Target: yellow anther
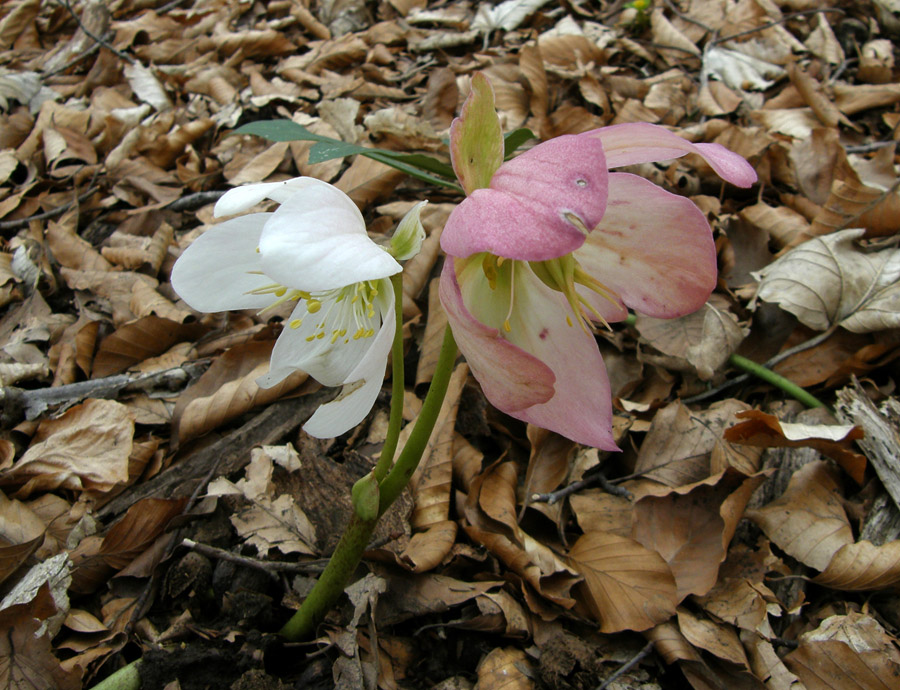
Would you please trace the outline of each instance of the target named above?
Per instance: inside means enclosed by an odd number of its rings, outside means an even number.
[[[309,313],[314,313],[318,312],[321,308],[321,302],[316,299],[311,299],[307,298],[307,309]]]
[[[280,287],[280,288],[274,291],[275,296],[280,297],[284,296],[287,292],[287,288],[283,287]]]
[[[317,339],[321,339],[324,338],[324,332],[319,332],[316,336]]]
[[[295,319],[290,322],[290,328],[294,329],[298,329],[302,324],[302,319]]]
[[[503,328],[506,333],[511,332],[511,327],[508,319],[506,320],[505,320],[503,324]]]
[[[566,321],[569,327],[573,327],[573,324],[571,319],[570,316],[567,315],[566,317]]]
[[[308,336],[304,339],[308,342],[311,342],[316,339],[316,336],[314,335],[309,335],[311,336]]]

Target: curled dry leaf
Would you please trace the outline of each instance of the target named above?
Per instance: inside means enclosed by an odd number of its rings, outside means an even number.
[[[171,520],[181,514],[187,502],[187,496],[176,499],[157,499],[153,498],[143,499],[131,506],[123,518],[116,522],[103,539],[98,553],[109,566],[115,569],[123,569],[145,550],[164,532]]]
[[[859,614],[852,614],[845,616],[833,616],[822,622],[818,629],[802,636],[800,647],[785,658],[786,665],[804,684],[808,690],[830,690],[834,688],[853,690],[889,690],[895,686],[900,666],[900,655],[894,642],[871,616]]]
[[[876,590],[896,587],[900,582],[900,541],[891,541],[881,545],[875,545],[868,541],[862,541],[845,545],[838,550],[822,573],[812,581],[841,591],[853,591]]]
[[[0,611],[0,687],[21,690],[42,690],[50,687],[59,690],[76,690],[82,686],[79,672],[64,670],[52,651],[50,637],[46,634],[38,634],[45,620],[53,615],[56,609],[49,587],[45,584],[38,591],[34,599],[26,604],[15,604]]]
[[[593,618],[599,622],[601,632],[608,633],[630,630],[645,630],[666,620],[674,614],[677,596],[675,579],[669,567],[660,555],[646,548],[635,540],[603,532],[587,532],[569,549],[568,559],[574,568],[583,575],[585,581],[577,586],[578,599]]]
[[[531,690],[535,687],[531,677],[531,663],[524,651],[515,647],[495,647],[480,662],[476,671],[478,687],[483,688],[495,688],[499,690]]]
[[[862,484],[866,466],[866,457],[850,449],[853,442],[862,438],[864,434],[860,428],[852,424],[838,425],[816,425],[780,422],[776,417],[758,410],[747,410],[734,414],[739,419],[746,420],[725,430],[724,437],[729,442],[767,448],[774,447],[806,447],[813,448],[835,460],[858,484]]]
[[[754,275],[760,282],[757,294],[759,299],[775,303],[796,316],[805,326],[821,331],[837,324],[853,332],[867,332],[900,327],[900,249],[891,248],[865,253],[855,246],[855,241],[861,238],[865,231],[860,229],[849,229],[811,240],[797,247]]]
[[[8,498],[0,491],[0,545],[0,583],[21,567],[42,543],[46,527],[45,522],[24,504],[16,500]]]
[[[729,543],[751,494],[765,478],[760,475],[745,479],[738,473],[732,470],[693,486],[679,488],[657,496],[647,495],[639,499],[634,505],[634,519],[631,536],[647,548],[658,553],[667,563],[675,579],[677,587],[677,601],[681,602],[688,594],[704,595],[716,584],[720,564],[725,558]]]
[[[668,486],[682,486],[706,479],[713,473],[712,462],[717,465],[716,472],[731,464],[745,474],[751,474],[758,469],[759,453],[746,454],[721,438],[721,433],[736,412],[749,408],[745,403],[731,399],[714,404],[706,411],[693,412],[677,400],[657,412],[640,450],[635,471]]]
[[[71,408],[59,418],[43,421],[25,454],[8,470],[1,475],[3,483],[24,483],[17,495],[28,496],[34,491],[61,488],[75,491],[106,492],[118,484],[124,484],[129,479],[129,460],[134,432],[134,416],[125,405],[109,400],[90,399]]]
[[[747,511],[747,517],[754,521],[779,548],[806,565],[821,570],[825,569],[839,549],[853,543],[852,531],[841,501],[839,487],[834,471],[825,462],[813,461],[795,472],[782,496],[760,509]]]
[[[198,323],[184,324],[168,319],[151,315],[122,326],[101,341],[93,362],[92,374],[93,378],[101,378],[118,373],[149,358],[160,355],[177,343],[196,340],[209,329]]]
[[[709,302],[696,312],[676,319],[659,319],[638,315],[635,325],[643,338],[652,346],[661,352],[686,362],[686,368],[693,368],[702,380],[710,380],[736,350],[748,332],[739,325],[736,315],[729,311],[727,301],[719,295],[713,295]]]
[[[413,529],[424,529],[448,521],[451,495],[452,465],[452,454],[455,422],[461,394],[468,375],[468,366],[462,363],[454,370],[433,431],[417,468],[410,481],[409,487],[415,500],[415,509],[409,521]],[[415,423],[411,422],[405,427],[411,432]]]
[[[749,663],[745,652],[738,635],[730,626],[716,622],[709,618],[700,617],[683,607],[679,607],[677,611],[677,619],[680,631],[691,644],[708,652],[723,660],[745,667],[749,667]]]
[[[198,381],[179,396],[172,418],[173,437],[179,444],[208,432],[254,407],[274,401],[303,383],[308,375],[298,371],[273,388],[261,389],[256,383],[256,379],[268,371],[269,358],[274,344],[274,340],[260,340],[240,344],[223,353],[201,377]]]

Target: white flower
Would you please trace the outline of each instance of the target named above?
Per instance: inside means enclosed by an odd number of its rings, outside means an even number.
[[[216,217],[243,212],[268,197],[281,204],[275,212],[246,214],[218,224],[195,240],[175,263],[171,278],[174,290],[195,310],[209,312],[246,309],[266,310],[287,301],[297,302],[272,352],[269,372],[256,381],[263,388],[273,387],[296,370],[303,370],[325,386],[344,386],[338,398],[320,407],[303,428],[312,436],[323,438],[335,437],[355,426],[368,414],[382,386],[387,356],[395,333],[394,293],[389,277],[402,269],[395,259],[367,236],[363,217],[351,198],[333,186],[313,178],[301,177],[282,182],[246,185],[228,191],[215,206]]]

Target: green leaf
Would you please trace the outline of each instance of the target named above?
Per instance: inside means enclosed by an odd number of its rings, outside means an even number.
[[[308,157],[309,164],[314,164],[350,155],[359,154],[365,154],[372,150],[361,146],[347,142],[335,140],[321,141],[313,145],[310,149]]]
[[[528,140],[538,138],[529,128],[520,128],[504,135],[504,159],[508,159],[512,154]]]
[[[288,120],[264,120],[247,123],[236,129],[233,134],[247,134],[259,136],[269,140],[281,142],[302,140],[307,141],[333,141],[332,139],[312,133],[305,127]]]
[[[478,72],[473,75],[470,93],[462,107],[460,115],[451,125],[451,152],[454,170],[466,193],[469,194],[476,189],[488,187],[495,171],[499,168],[503,161],[504,146],[500,121],[495,109],[493,88],[484,74]]]

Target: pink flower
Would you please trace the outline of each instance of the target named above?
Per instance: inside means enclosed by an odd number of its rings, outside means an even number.
[[[716,253],[711,230],[702,212],[688,199],[666,191],[639,176],[607,172],[609,168],[699,154],[725,180],[745,188],[756,182],[756,173],[744,159],[717,144],[693,144],[659,126],[641,123],[619,125],[549,140],[496,168],[487,188],[476,189],[451,213],[440,242],[449,257],[443,269],[440,294],[456,340],[491,404],[513,417],[557,432],[583,444],[613,451],[611,394],[607,374],[592,331],[593,324],[623,321],[629,308],[660,319],[681,316],[701,308],[716,285]]]

